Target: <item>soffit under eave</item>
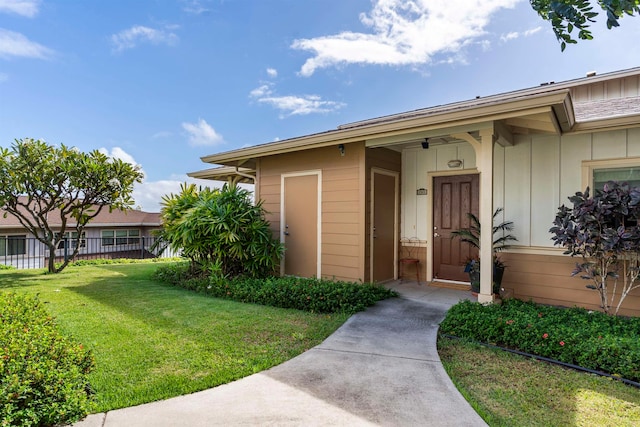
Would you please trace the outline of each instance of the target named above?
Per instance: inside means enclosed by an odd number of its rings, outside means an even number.
[[[192,178],[220,181],[226,182],[231,181],[238,183],[248,183],[253,184],[255,179],[255,170],[247,168],[241,168],[237,169],[236,167],[228,166],[223,166],[194,172],[187,173],[188,176]]]
[[[545,107],[538,107],[524,111],[503,113],[489,118],[493,120],[480,121],[468,120],[457,123],[437,124],[416,128],[381,137],[373,137],[366,140],[366,147],[370,148],[386,146],[390,148],[394,145],[412,143],[417,144],[426,138],[444,140],[453,134],[466,133],[477,136],[478,132],[485,129],[493,129],[501,145],[512,145],[514,134],[550,134],[561,135],[568,126],[567,121],[560,122],[552,106]]]
[[[242,161],[255,161],[256,158],[341,144],[373,140],[418,132],[427,132],[431,130],[456,127],[470,124],[475,125],[489,121],[495,121],[523,115],[550,111],[556,104],[565,104],[570,96],[569,90],[565,89],[554,92],[525,97],[459,110],[436,112],[428,115],[397,120],[358,127],[336,130],[292,139],[278,142],[259,145],[208,156],[201,157],[202,161],[206,163],[229,165],[235,165]]]

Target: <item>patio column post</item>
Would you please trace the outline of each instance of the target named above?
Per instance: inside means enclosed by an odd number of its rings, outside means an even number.
[[[480,292],[478,295],[478,301],[485,304],[494,302],[493,287],[493,237],[492,233],[493,221],[493,170],[494,142],[495,138],[493,126],[491,128],[479,130],[481,142],[476,150],[477,164],[480,174],[480,191],[479,218],[482,228],[480,243]]]

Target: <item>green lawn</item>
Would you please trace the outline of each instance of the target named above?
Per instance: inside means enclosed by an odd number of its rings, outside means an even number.
[[[150,277],[159,264],[155,263],[70,267],[56,275],[44,274],[43,270],[16,270],[0,271],[0,291],[14,291],[38,294],[63,330],[73,336],[94,352],[97,366],[89,377],[96,394],[96,413],[190,393],[232,381],[279,364],[320,343],[349,317],[344,314],[318,315],[299,311],[245,304],[208,297],[155,281]]]
[[[640,390],[611,379],[575,371],[509,353],[464,342],[440,337],[438,341],[438,350],[445,369],[463,395],[490,426],[640,426]]]

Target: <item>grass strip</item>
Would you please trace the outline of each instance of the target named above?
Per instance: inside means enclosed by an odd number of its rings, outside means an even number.
[[[580,372],[472,343],[440,337],[438,341],[438,350],[445,369],[458,389],[474,408],[490,426],[548,426],[565,425],[588,426],[635,426],[640,424],[640,390],[608,378]]]
[[[97,364],[89,379],[96,394],[96,413],[190,393],[223,384],[266,369],[281,363],[320,343],[349,317],[345,314],[317,314],[217,299],[161,283],[151,276],[160,263],[69,267],[59,274],[44,274],[43,270],[9,270],[0,272],[0,292],[11,291],[38,294],[62,329],[93,351]]]

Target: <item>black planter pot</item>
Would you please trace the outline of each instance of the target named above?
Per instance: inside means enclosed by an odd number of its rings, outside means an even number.
[[[494,265],[493,280],[493,294],[500,294],[501,285],[504,273],[505,268],[501,266]],[[475,270],[469,271],[469,275],[471,286],[471,291],[475,293],[480,293],[480,273],[479,269]]]

